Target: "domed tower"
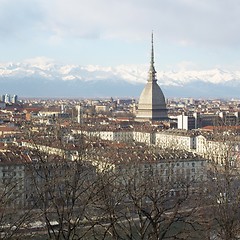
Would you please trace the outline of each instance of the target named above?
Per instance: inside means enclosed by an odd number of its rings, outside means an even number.
[[[166,105],[165,98],[161,89],[157,83],[156,74],[156,72],[154,66],[154,58],[153,37],[153,33],[152,36],[152,42],[151,61],[148,79],[147,83],[141,94],[139,99],[138,108],[135,121],[156,121],[167,120],[168,118]]]

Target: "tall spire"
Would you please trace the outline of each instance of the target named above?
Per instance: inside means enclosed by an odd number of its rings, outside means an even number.
[[[153,38],[153,31],[152,33],[152,37],[151,41],[152,45],[151,55],[151,59],[149,72],[149,76],[148,81],[150,82],[157,81],[156,78],[156,72],[154,66],[154,53]]]
[[[154,52],[153,39],[153,31],[152,33],[152,42],[151,40],[152,46],[151,59],[151,65],[154,65]]]

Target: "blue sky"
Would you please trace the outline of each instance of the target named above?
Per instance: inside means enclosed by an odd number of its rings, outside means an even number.
[[[194,70],[209,69],[218,67],[228,69],[239,69],[240,65],[240,4],[238,0],[116,0],[0,0],[0,62],[19,62],[38,57],[45,57],[64,64],[69,64],[113,66],[124,64],[145,64],[149,62],[150,54],[151,31],[154,31],[155,50],[156,62],[162,70]]]

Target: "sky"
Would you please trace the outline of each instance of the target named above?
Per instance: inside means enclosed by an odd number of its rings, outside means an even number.
[[[145,64],[150,62],[151,34],[153,30],[154,36],[155,61],[161,70],[205,70],[215,68],[220,68],[236,70],[240,68],[240,0],[120,0],[0,0],[0,62],[20,62],[37,58],[50,59],[63,64],[69,64],[111,66],[116,66],[124,64]]]

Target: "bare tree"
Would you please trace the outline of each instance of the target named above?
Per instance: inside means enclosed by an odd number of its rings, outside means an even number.
[[[126,161],[120,161],[121,157],[118,154],[116,161],[109,161],[113,164],[106,164],[100,175],[99,186],[101,188],[98,205],[100,216],[105,216],[107,221],[101,224],[97,227],[99,239],[104,239],[109,236],[112,239],[178,239],[189,239],[190,235],[194,236],[193,232],[197,231],[195,225],[191,222],[193,214],[199,206],[196,200],[198,196],[199,187],[196,183],[196,179],[188,178],[188,174],[180,174],[176,169],[181,167],[176,167],[180,160],[169,159],[161,162],[157,159],[152,159],[156,156],[152,153],[146,155],[146,149],[140,148],[140,152],[138,155],[135,148],[135,155],[128,154],[131,158]]]
[[[224,128],[222,132],[219,130],[210,135],[206,144],[207,153],[206,155],[209,159],[208,181],[205,198],[201,199],[206,202],[202,204],[205,209],[204,214],[202,218],[210,239],[221,239],[225,240],[227,239],[232,240],[240,238],[240,226],[239,222],[240,216],[239,206],[240,202],[240,189],[239,184],[240,180],[239,169],[239,151],[240,149],[239,138],[238,134],[230,129]]]
[[[25,165],[26,170],[25,193],[25,203],[26,209],[31,209],[34,214],[32,222],[40,221],[42,225],[41,231],[51,239],[87,239],[92,238],[99,239],[194,239],[194,233],[198,233],[197,224],[193,220],[196,212],[199,207],[199,202],[195,200],[200,196],[200,183],[203,179],[195,172],[198,160],[188,154],[185,150],[173,149],[154,149],[143,144],[112,143],[105,141],[98,141],[94,142],[81,134],[74,136],[69,129],[59,125],[51,126],[42,126],[28,127],[21,151],[25,152],[31,161]]]
[[[27,224],[31,221],[32,213],[31,209],[26,209],[24,202],[25,198],[24,179],[25,181],[24,168],[24,163],[20,156],[9,153],[11,152],[6,152],[4,157],[2,152],[1,157],[1,163],[0,195],[0,239],[16,239],[20,238],[23,234]]]
[[[41,225],[40,230],[48,234],[48,237],[52,239],[78,239],[85,238],[88,232],[91,228],[92,204],[96,194],[96,174],[95,167],[87,161],[86,156],[87,143],[83,135],[76,137],[68,138],[69,129],[64,128],[57,126],[43,126],[31,128],[26,129],[25,143],[21,150],[27,153],[29,161],[25,166],[25,200],[26,209],[34,209],[34,218],[32,218],[32,226],[36,225],[36,228]]]

